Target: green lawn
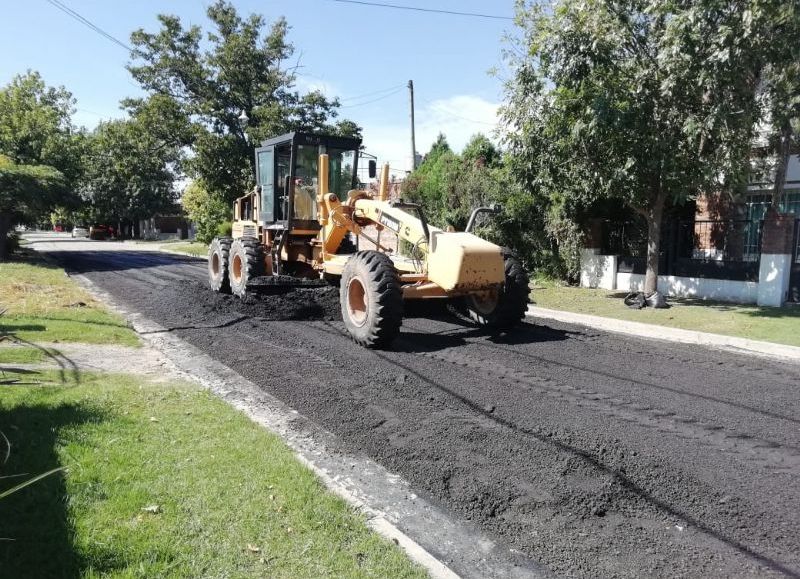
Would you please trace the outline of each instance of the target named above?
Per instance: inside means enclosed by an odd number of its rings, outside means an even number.
[[[4,476],[26,473],[30,476],[61,466],[69,467],[66,475],[58,473],[0,500],[0,538],[0,568],[0,576],[12,577],[424,577],[424,572],[411,564],[399,548],[368,530],[361,515],[325,490],[313,473],[299,463],[277,436],[271,434],[204,390],[186,383],[152,384],[134,376],[82,374],[61,379],[54,373],[5,373],[4,380],[19,378],[20,385],[4,385],[0,408],[0,425],[11,443],[11,456],[1,470]],[[0,481],[0,489],[8,488],[23,479],[13,478]]]
[[[37,363],[45,361],[48,356],[44,350],[36,347],[22,346],[6,347],[0,347],[0,363],[4,364]]]
[[[37,342],[70,341],[139,345],[134,332],[65,276],[63,271],[35,260],[0,264],[0,311],[0,336],[32,344],[0,347],[0,422],[0,494],[33,477],[61,467],[67,468],[0,499],[0,577],[137,577],[424,577],[426,572],[410,562],[398,547],[369,530],[361,514],[327,491],[313,473],[301,464],[281,440],[199,386],[177,381],[150,381],[140,376],[19,368],[12,365],[47,361]]]
[[[800,308],[793,307],[781,308],[758,307],[692,299],[668,298],[671,308],[657,310],[649,308],[638,310],[628,309],[623,302],[626,292],[561,286],[539,280],[535,283],[532,296],[535,305],[547,308],[699,331],[735,336],[796,346],[800,346]]]
[[[197,241],[184,241],[173,239],[171,240],[137,240],[133,243],[147,245],[157,245],[159,249],[169,251],[184,253],[194,256],[201,257],[206,257],[208,250],[208,245]]]
[[[182,242],[178,243],[173,243],[162,247],[171,251],[180,252],[199,257],[205,257],[208,252],[208,245],[198,242]]]
[[[138,345],[138,338],[121,317],[111,313],[65,275],[63,270],[36,259],[0,263],[0,311],[6,310],[0,318],[0,335],[25,341],[54,342],[78,342],[106,344]]]

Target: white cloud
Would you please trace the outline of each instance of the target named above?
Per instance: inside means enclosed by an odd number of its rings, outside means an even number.
[[[335,85],[323,79],[316,77],[304,75],[299,75],[296,77],[295,88],[301,94],[314,91],[320,91],[325,97],[330,98],[337,96],[339,92]]]
[[[415,109],[417,151],[423,155],[428,151],[440,132],[444,133],[452,149],[458,153],[473,135],[479,132],[492,137],[498,123],[497,113],[499,104],[488,101],[480,97],[471,95],[458,95],[447,98],[423,103]],[[380,163],[389,162],[393,169],[402,172],[411,169],[410,123],[385,124],[364,122],[364,143],[368,152],[377,156]]]

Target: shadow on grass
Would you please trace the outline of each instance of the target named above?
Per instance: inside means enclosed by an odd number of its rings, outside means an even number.
[[[84,565],[74,548],[74,532],[68,511],[69,501],[62,472],[57,473],[0,500],[0,574],[4,577],[62,577],[69,578],[81,576]],[[0,488],[9,488],[37,474],[62,466],[75,466],[62,464],[57,453],[60,429],[87,423],[103,421],[103,415],[96,410],[78,404],[62,404],[55,406],[40,404],[23,405],[10,408],[0,406],[0,428],[10,441],[10,456],[0,469],[0,474],[5,478],[0,481]]]
[[[675,297],[668,297],[667,301],[672,306],[692,308],[699,308],[721,312],[730,312],[741,315],[758,318],[779,319],[800,319],[800,308],[792,305],[785,307],[763,307],[750,304],[739,304],[699,298]],[[629,292],[608,292],[604,297],[613,300],[623,300]]]
[[[716,311],[725,312],[732,312],[737,314],[756,318],[779,319],[796,319],[800,320],[800,308],[790,306],[788,307],[765,307],[753,305],[739,304],[699,299],[697,298],[669,298],[670,304],[691,307],[700,307]]]
[[[46,360],[53,362],[57,365],[56,371],[58,376],[58,380],[61,386],[78,385],[81,383],[81,371],[74,361],[59,350],[52,348],[46,348],[34,342],[22,338],[16,335],[11,334],[10,337],[13,341],[21,345],[36,349],[42,352]],[[6,367],[5,371],[21,374],[39,374],[39,371],[32,371]],[[27,385],[22,383],[16,382],[15,385]],[[7,336],[0,334],[0,338]],[[36,385],[40,385],[37,381]]]
[[[5,263],[26,263],[35,265],[42,268],[55,270],[60,268],[54,264],[48,262],[37,252],[24,246],[18,248],[14,251],[6,258]]]
[[[793,307],[783,308],[776,308],[758,308],[750,311],[744,312],[746,315],[757,318],[780,319],[796,319],[800,321],[800,308]]]
[[[12,324],[0,323],[0,336],[4,337],[8,336],[12,336],[18,332],[24,331],[29,332],[38,331],[46,331],[46,326],[38,324]]]

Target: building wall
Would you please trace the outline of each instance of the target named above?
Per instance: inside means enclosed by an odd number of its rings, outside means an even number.
[[[658,291],[667,296],[704,299],[749,304],[755,304],[758,300],[759,282],[752,282],[699,278],[692,278],[673,276],[658,276]],[[635,292],[643,290],[645,276],[640,274],[618,273],[616,277],[616,290]]]

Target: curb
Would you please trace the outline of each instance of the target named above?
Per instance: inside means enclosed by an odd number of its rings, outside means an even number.
[[[81,274],[67,273],[81,286],[128,320],[141,339],[162,353],[186,379],[195,381],[266,429],[278,435],[290,448],[298,459],[318,476],[327,489],[364,514],[367,526],[380,535],[396,544],[434,579],[483,578],[506,579],[552,577],[547,569],[516,552],[500,545],[469,525],[455,519],[413,492],[408,482],[367,457],[339,451],[336,437],[248,380],[143,315],[125,309],[110,295]]]
[[[548,319],[567,323],[578,324],[606,331],[642,337],[650,339],[687,344],[694,344],[784,361],[800,362],[800,347],[779,344],[711,333],[669,327],[591,315],[549,309],[536,306],[529,306],[526,315],[533,318]]]

